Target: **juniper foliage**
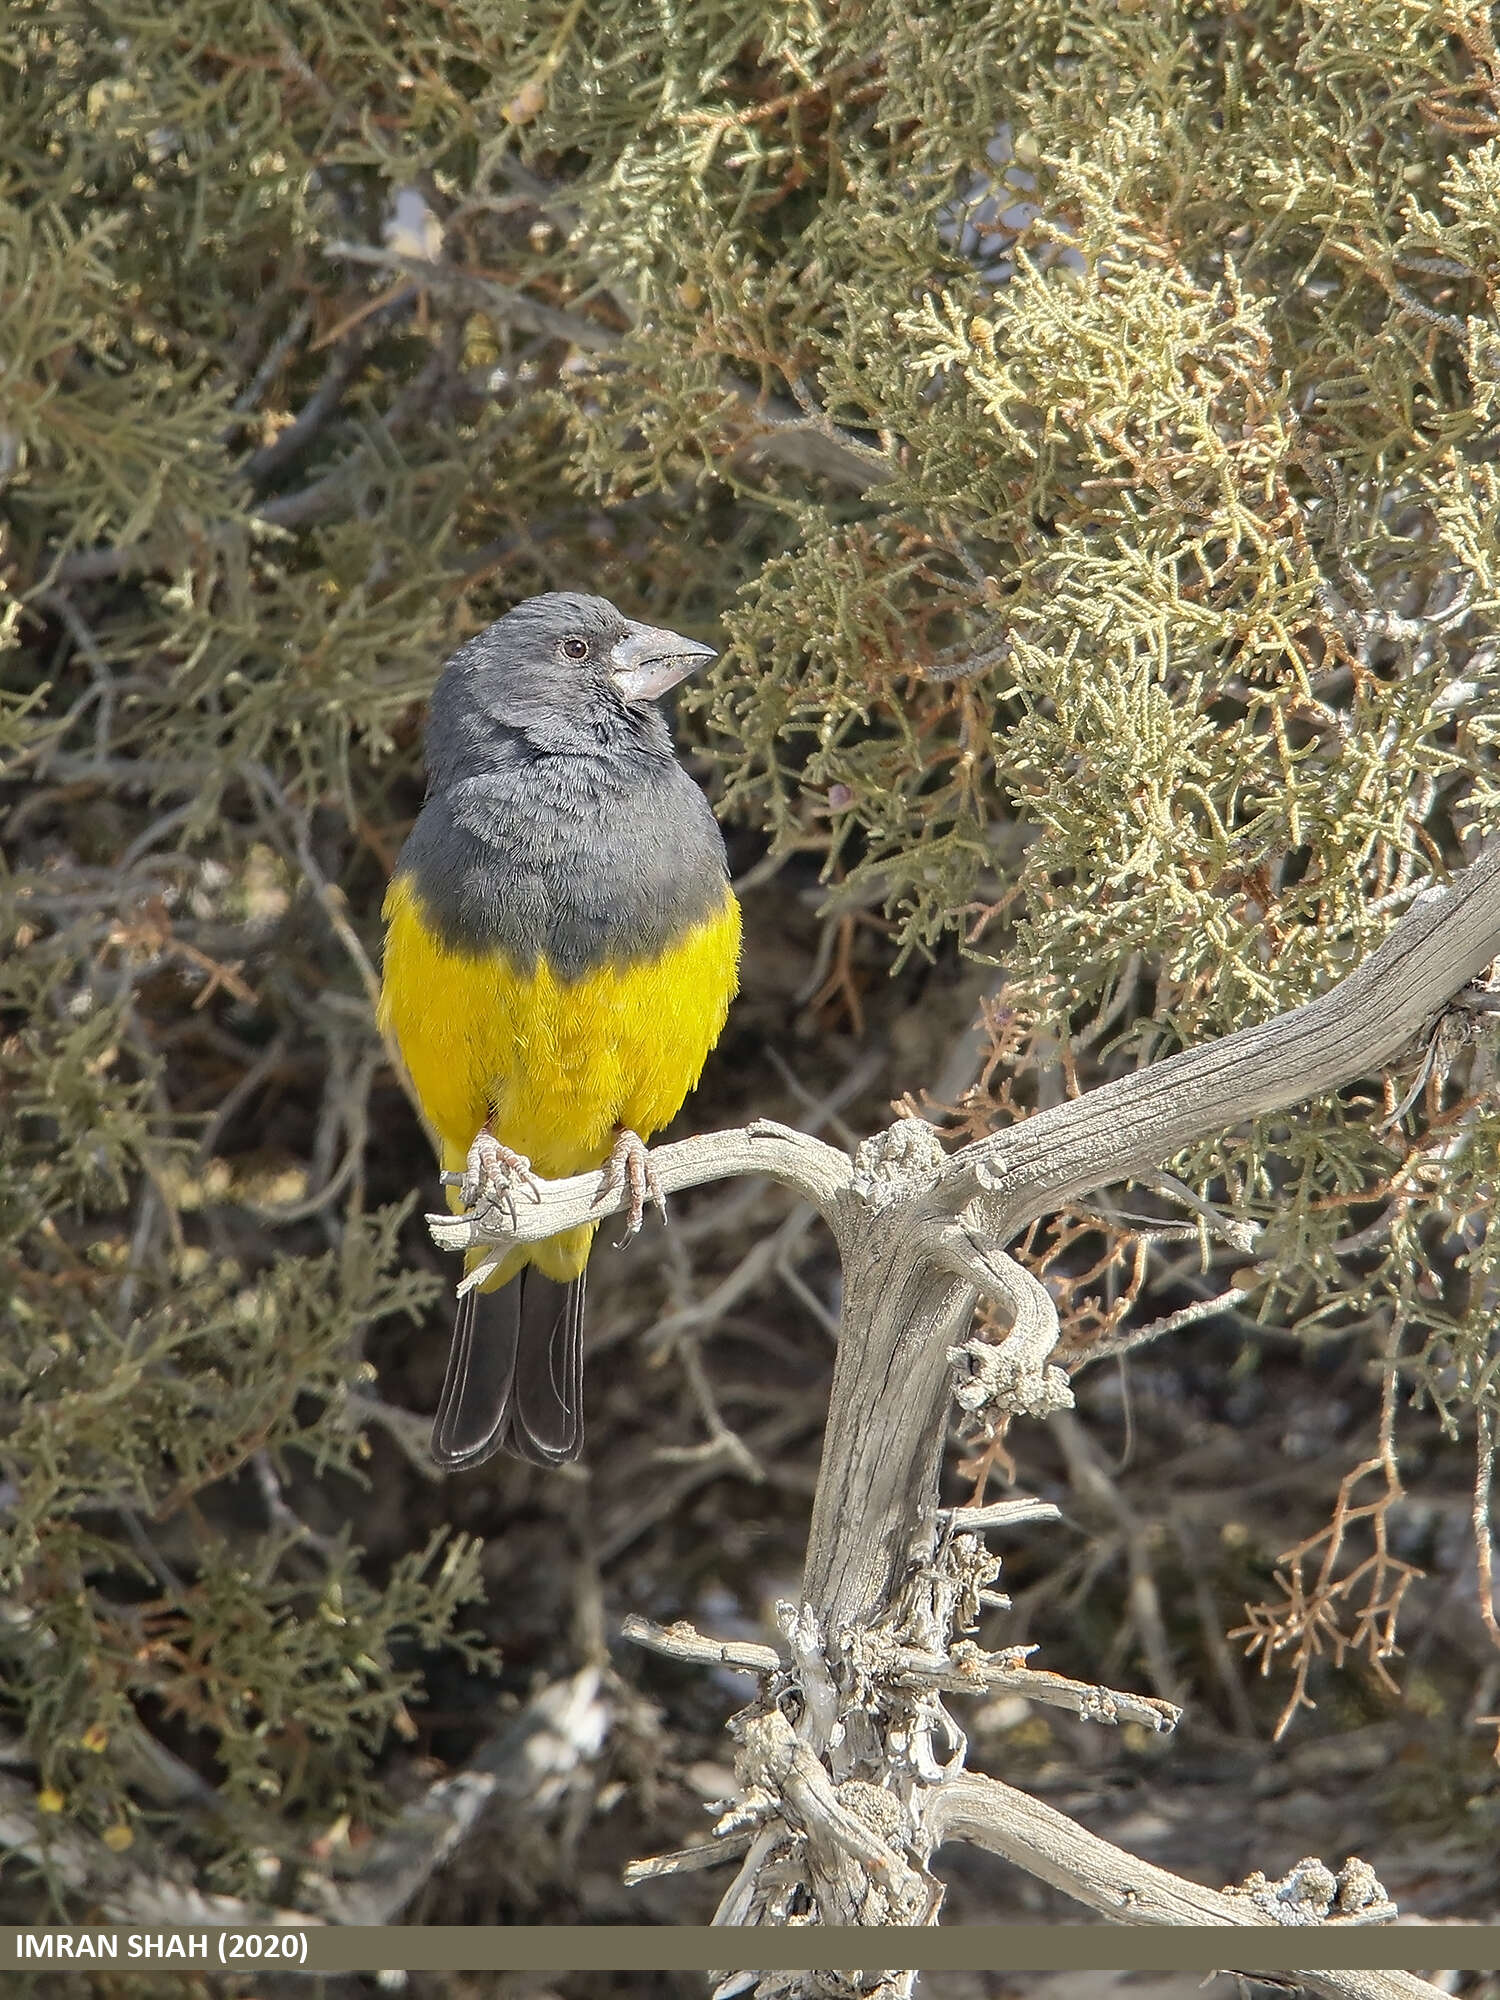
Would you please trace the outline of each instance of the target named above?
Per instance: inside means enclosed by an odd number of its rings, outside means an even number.
[[[1044,1057],[1081,1082],[1295,1004],[1347,969],[1496,819],[1500,194],[1500,67],[1488,8],[1424,0],[1146,6],[1101,0],[323,0],[197,0],[189,10],[15,0],[0,23],[0,758],[9,811],[0,898],[0,1238],[3,1242],[4,1708],[45,1804],[101,1838],[185,1849],[207,1879],[251,1894],[337,1813],[378,1814],[375,1755],[415,1685],[402,1637],[461,1648],[478,1552],[457,1536],[372,1580],[356,1549],[213,1525],[243,1469],[298,1453],[357,1472],[365,1331],[390,1315],[426,1316],[437,1287],[396,1255],[400,1208],[366,1205],[376,1050],[368,995],[382,881],[414,805],[419,709],[443,651],[526,593],[585,581],[645,615],[731,640],[687,729],[715,767],[724,813],[823,865],[834,916],[862,913],[885,963],[960,946],[1008,968],[987,1088],[962,1107],[971,1128],[1025,1108]],[[1241,1310],[1394,1357],[1402,1394],[1436,1398],[1452,1431],[1492,1436],[1496,1409],[1493,1065],[1478,1045],[1450,1050],[1394,1121],[1416,1069],[1198,1151],[1177,1172],[1266,1229]],[[216,1807],[181,1824],[141,1780],[141,1717],[182,1716],[215,1766]],[[301,1140],[266,1153],[248,1119],[269,1090],[307,1097]]]

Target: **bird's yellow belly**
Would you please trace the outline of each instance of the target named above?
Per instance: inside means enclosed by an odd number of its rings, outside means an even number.
[[[571,981],[560,980],[545,962],[526,972],[498,954],[472,955],[451,951],[423,919],[419,900],[405,877],[396,877],[386,899],[387,936],[379,1024],[396,1041],[449,1169],[461,1166],[475,1135],[487,1121],[496,1138],[529,1158],[538,1173],[550,1179],[596,1167],[606,1158],[619,1125],[648,1138],[674,1117],[721,1031],[736,988],[741,925],[738,905],[727,886],[721,910],[647,962],[604,965]]]

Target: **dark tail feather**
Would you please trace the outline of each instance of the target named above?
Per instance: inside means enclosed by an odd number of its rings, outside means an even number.
[[[449,1470],[471,1469],[502,1449],[533,1463],[550,1466],[576,1458],[583,1447],[582,1366],[583,1276],[561,1285],[527,1267],[498,1292],[469,1291],[458,1303],[446,1377],[432,1433],[432,1452],[437,1464]]]
[[[452,1470],[479,1464],[501,1447],[504,1422],[511,1398],[517,1352],[521,1285],[519,1278],[495,1293],[468,1292],[458,1301],[445,1379],[432,1432],[431,1452],[438,1465]]]

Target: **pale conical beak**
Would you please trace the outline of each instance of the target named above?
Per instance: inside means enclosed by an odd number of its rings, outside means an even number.
[[[610,658],[612,677],[628,701],[654,701],[718,654],[715,649],[665,629],[628,621],[626,635],[612,648]]]

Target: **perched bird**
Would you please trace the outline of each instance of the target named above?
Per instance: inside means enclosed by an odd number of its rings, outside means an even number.
[[[741,927],[720,830],[704,795],[678,763],[656,699],[714,655],[712,647],[626,618],[605,598],[568,592],[534,596],[468,641],[446,662],[431,699],[426,733],[427,795],[388,888],[380,1028],[399,1049],[448,1175],[463,1173],[455,1208],[525,1192],[535,1173],[553,1179],[611,1164],[630,1189],[629,1230],[638,1229],[647,1199],[662,1202],[643,1142],[671,1120],[698,1079],[737,989]],[[584,1272],[596,1224],[511,1249],[488,1279],[460,1299],[431,1446],[437,1463],[451,1469],[476,1466],[502,1447],[541,1465],[573,1459],[582,1447],[581,1367]]]

